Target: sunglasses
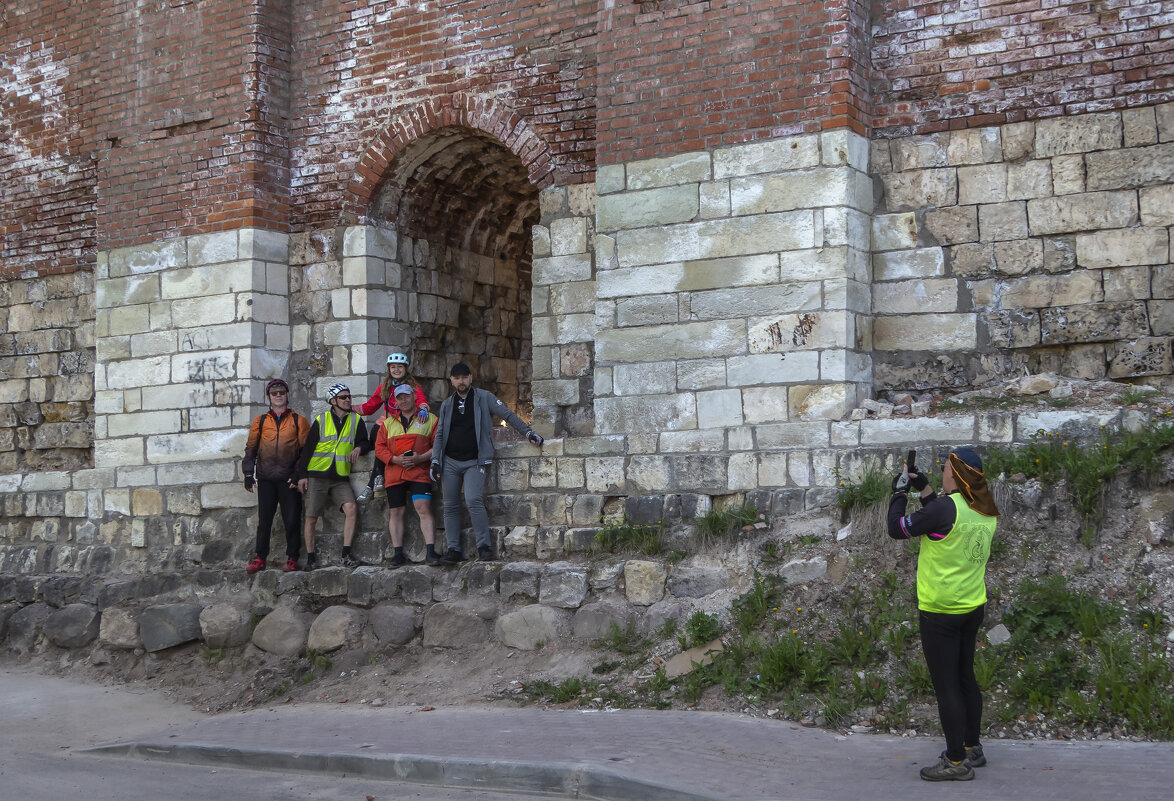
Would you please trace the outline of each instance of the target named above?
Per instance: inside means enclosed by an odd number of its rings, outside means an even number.
[[[351,395],[338,395],[335,399],[339,401],[351,401]]]
[[[271,390],[269,394],[272,396],[284,396],[289,393],[285,390],[280,390],[274,389],[276,390]]]

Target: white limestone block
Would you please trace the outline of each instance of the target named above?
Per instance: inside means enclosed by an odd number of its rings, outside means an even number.
[[[814,222],[811,210],[795,211],[654,227],[620,232],[616,237],[619,266],[634,266],[644,264],[658,264],[808,248],[814,246]]]
[[[977,345],[977,316],[973,314],[920,314],[918,315],[882,316],[875,319],[873,330],[874,347],[878,350],[906,350],[939,352],[955,350],[972,350]]]
[[[801,135],[731,146],[715,149],[713,159],[715,179],[800,169],[814,167],[820,164],[820,143],[818,135]]]
[[[722,389],[698,392],[696,395],[698,427],[702,429],[721,428],[742,425],[742,393],[737,389]],[[714,450],[722,450],[720,446]]]
[[[701,151],[631,162],[625,165],[628,190],[693,183],[710,180],[712,176],[710,156],[709,152]]]
[[[236,261],[239,257],[238,242],[238,234],[237,230],[231,230],[190,236],[186,238],[187,252],[187,263],[193,266],[219,264]]]

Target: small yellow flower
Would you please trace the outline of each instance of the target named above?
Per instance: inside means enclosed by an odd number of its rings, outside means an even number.
[[[798,612],[802,612],[803,611],[802,607],[798,607],[797,610]]]

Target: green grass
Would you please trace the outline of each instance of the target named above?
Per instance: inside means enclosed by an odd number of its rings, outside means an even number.
[[[576,677],[571,677],[558,684],[543,680],[539,680],[523,684],[523,694],[527,700],[532,701],[546,700],[555,703],[567,703],[577,699],[586,694],[593,692],[599,688],[596,683]]]
[[[869,461],[853,476],[842,474],[838,467],[834,473],[837,484],[837,502],[841,509],[849,511],[864,509],[881,501],[887,501],[891,496],[891,476],[886,473],[882,465],[876,461]]]
[[[693,523],[695,536],[700,547],[705,548],[714,546],[724,538],[746,526],[765,520],[765,515],[761,514],[752,504],[745,504],[739,507],[716,508],[696,518]]]
[[[615,652],[627,658],[620,665],[634,667],[653,644],[651,638],[641,634],[636,629],[635,621],[629,621],[623,629],[616,623],[611,623],[606,634],[592,643],[594,647]]]
[[[662,551],[663,524],[659,522],[654,525],[632,523],[625,517],[622,521],[605,523],[595,535],[595,542],[598,549],[613,553],[627,552],[648,555],[657,555]]]
[[[1112,480],[1126,473],[1132,473],[1145,482],[1160,472],[1162,452],[1174,444],[1174,423],[1157,421],[1132,432],[1111,432],[1104,429],[1093,439],[1080,440],[1041,430],[1031,436],[1028,443],[1018,447],[991,449],[986,460],[986,474],[990,476],[1022,474],[1026,477],[1052,483],[1064,481],[1073,504],[1083,520],[1081,541],[1089,547],[1104,517],[1104,502]]]
[[[717,638],[721,633],[721,624],[717,617],[698,610],[687,619],[685,626],[685,636],[682,643],[684,647],[690,648],[705,644]]]

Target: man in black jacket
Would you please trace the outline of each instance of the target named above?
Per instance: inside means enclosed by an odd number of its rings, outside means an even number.
[[[450,381],[455,391],[441,406],[430,471],[432,480],[441,482],[443,497],[443,515],[448,549],[442,560],[447,565],[457,564],[463,559],[460,536],[460,495],[463,490],[475,533],[479,560],[488,561],[494,558],[490,542],[488,518],[483,499],[484,486],[487,470],[494,458],[493,431],[493,417],[505,419],[513,428],[526,436],[534,444],[541,447],[543,439],[501,401],[487,390],[473,388],[471,371],[468,365],[462,362],[453,366],[450,372]]]

